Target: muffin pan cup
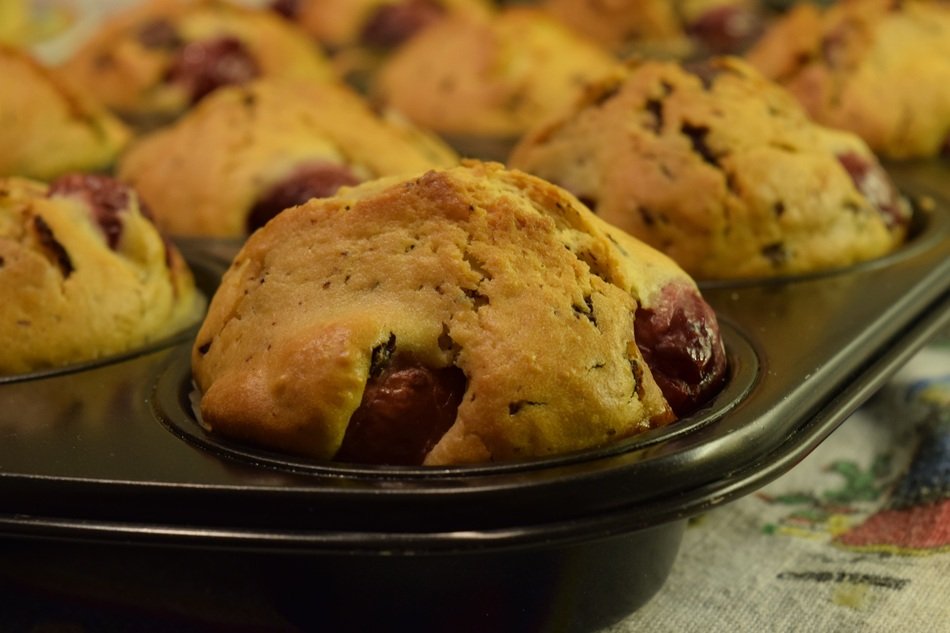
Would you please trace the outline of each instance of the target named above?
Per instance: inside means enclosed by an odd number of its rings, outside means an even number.
[[[911,196],[928,196],[915,236],[894,255],[843,270],[787,279],[704,283],[702,292],[719,316],[729,355],[731,377],[725,390],[702,411],[673,425],[602,448],[532,462],[449,468],[374,467],[315,462],[235,444],[204,432],[196,416],[189,361],[194,332],[137,354],[70,370],[0,379],[0,531],[6,551],[14,544],[59,551],[96,546],[106,555],[146,559],[156,579],[213,568],[239,554],[255,587],[268,595],[290,621],[327,630],[593,631],[625,617],[659,591],[676,556],[687,519],[756,489],[795,466],[950,319],[950,204],[939,189],[944,167],[917,166],[895,171],[899,183]],[[180,244],[205,292],[211,294],[238,246],[232,242],[186,239]]]

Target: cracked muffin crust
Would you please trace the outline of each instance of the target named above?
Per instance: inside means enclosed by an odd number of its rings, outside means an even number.
[[[735,278],[785,275],[817,271],[851,264],[888,253],[904,240],[911,211],[865,143],[853,134],[813,124],[791,95],[737,58],[715,58],[705,62],[686,65],[657,61],[631,62],[624,71],[594,87],[572,114],[528,133],[510,155],[510,164],[563,186],[588,204],[599,216],[666,253],[693,275],[702,278]]]
[[[22,373],[124,353],[172,334],[198,321],[204,304],[186,264],[176,249],[163,239],[142,210],[134,193],[116,181],[101,175],[68,174],[48,185],[20,178],[0,179],[0,350],[0,375]]]
[[[351,185],[376,177],[419,172],[429,168],[456,164],[456,154],[438,138],[391,114],[375,114],[359,95],[341,85],[287,80],[264,80],[220,90],[174,124],[136,142],[124,156],[118,168],[119,178],[133,185],[152,211],[159,226],[175,235],[241,237],[261,226],[280,211],[312,198],[332,195],[340,186]]]
[[[248,239],[223,279],[192,349],[192,368],[201,396],[200,412],[209,430],[240,440],[316,458],[375,463],[440,465],[525,459],[597,446],[668,423],[674,418],[671,403],[681,416],[699,407],[720,388],[725,372],[725,355],[715,318],[690,278],[667,258],[596,218],[567,192],[521,172],[505,170],[500,164],[467,161],[460,167],[431,171],[409,179],[390,178],[369,182],[286,211]]]
[[[772,27],[748,54],[749,61],[768,77],[783,85],[799,100],[814,119],[824,124],[856,133],[879,155],[899,159],[950,154],[950,3],[937,1],[897,0],[846,0],[824,9],[805,3],[798,5]]]
[[[65,78],[98,97],[107,107],[138,127],[151,128],[173,119],[219,87],[244,83],[260,77],[292,77],[320,81],[333,79],[331,64],[303,32],[271,12],[242,6],[226,0],[151,0],[116,15],[106,22],[60,69]]]
[[[5,86],[0,92],[0,170],[0,176],[17,176],[48,180],[70,171],[108,169],[131,136],[124,125],[103,108],[68,87],[56,76],[26,53],[0,45],[0,72]]]
[[[479,19],[467,16],[452,16],[427,29],[398,50],[383,63],[371,89],[373,97],[403,113],[419,125],[443,134],[497,137],[516,137],[532,125],[569,107],[578,96],[586,82],[607,72],[618,63],[610,54],[540,11],[522,7],[508,8],[489,18]]]

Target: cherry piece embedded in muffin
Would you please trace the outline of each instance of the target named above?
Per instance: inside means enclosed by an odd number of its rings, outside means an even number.
[[[420,465],[430,450],[453,424],[466,387],[465,375],[456,367],[434,369],[426,367],[410,356],[399,354],[372,372],[359,407],[352,415],[336,460],[358,463],[408,465]]]
[[[682,417],[695,411],[713,396],[721,387],[725,379],[727,361],[715,313],[695,289],[685,284],[673,282],[661,289],[661,297],[651,308],[638,310],[635,321],[635,336],[637,344],[659,387],[676,415]]]
[[[285,209],[301,204],[313,198],[321,198],[333,195],[341,186],[358,184],[360,180],[347,166],[328,162],[322,162],[300,167],[289,176],[274,186],[258,200],[249,212],[246,222],[247,232],[250,233],[266,224],[269,220]]]
[[[52,182],[48,192],[48,197],[63,196],[78,197],[86,203],[104,234],[108,245],[114,250],[117,246],[122,230],[121,212],[127,208],[131,191],[128,186],[112,178],[100,174],[75,173],[65,175]]]
[[[739,52],[762,31],[762,22],[759,16],[749,8],[727,4],[706,11],[686,26],[687,33],[702,44],[712,54],[734,54]]]
[[[190,95],[192,103],[196,103],[211,92],[223,86],[245,83],[259,76],[260,70],[257,63],[245,45],[238,39],[231,37],[223,37],[216,39],[191,42],[184,46],[174,60],[166,75],[167,81],[184,86]]]
[[[288,19],[292,19],[296,18],[300,11],[300,0],[273,0],[269,6],[271,10]]]
[[[445,11],[442,6],[431,0],[409,0],[402,2],[381,5],[368,19],[361,33],[361,41],[368,45],[386,49],[395,48],[409,39],[414,35],[444,16]]]
[[[911,216],[911,209],[904,202],[893,183],[884,169],[874,161],[864,158],[853,152],[849,152],[837,156],[838,160],[848,173],[858,190],[881,215],[890,227],[906,226],[910,222]]]

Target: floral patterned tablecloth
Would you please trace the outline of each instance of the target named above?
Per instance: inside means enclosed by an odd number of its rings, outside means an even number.
[[[669,580],[656,598],[628,619],[609,629],[609,633],[714,631],[931,632],[950,631],[950,333],[945,333],[923,350],[879,392],[794,469],[759,491],[691,521]]]

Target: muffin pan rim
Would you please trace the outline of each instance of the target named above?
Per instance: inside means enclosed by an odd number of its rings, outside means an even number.
[[[12,510],[1,523],[9,527],[17,523],[12,514],[74,525],[81,518],[84,534],[98,524],[105,535],[117,523],[146,523],[172,534],[187,534],[191,526],[217,526],[224,533],[283,533],[278,542],[292,542],[303,535],[363,533],[367,528],[355,514],[361,504],[372,503],[379,533],[405,534],[461,531],[479,543],[478,531],[548,525],[616,513],[630,530],[691,514],[704,505],[736,496],[726,490],[730,474],[760,465],[815,416],[824,415],[835,394],[853,381],[868,382],[867,367],[877,356],[904,341],[923,345],[914,335],[920,321],[944,301],[950,285],[950,244],[937,238],[879,270],[892,294],[875,299],[857,319],[868,319],[868,333],[850,323],[837,323],[847,342],[812,369],[808,358],[776,357],[773,338],[784,319],[818,312],[818,321],[828,320],[825,311],[878,286],[878,276],[855,271],[788,284],[716,288],[704,292],[722,322],[734,324],[754,349],[761,365],[750,391],[722,418],[654,448],[680,442],[645,483],[630,474],[643,471],[622,463],[624,453],[603,457],[604,469],[585,473],[582,462],[554,467],[558,474],[543,485],[533,485],[528,471],[523,481],[497,486],[498,477],[478,475],[446,478],[442,488],[405,478],[380,475],[377,490],[316,489],[313,477],[252,466],[228,464],[172,435],[152,416],[153,396],[146,385],[134,414],[147,420],[124,420],[123,424],[140,424],[154,444],[141,450],[171,451],[146,472],[118,464],[120,477],[97,464],[17,466],[14,447],[0,450],[0,462],[11,461],[0,474],[0,494],[10,494]],[[817,390],[807,383],[792,394],[768,392],[778,370],[790,369],[800,381],[817,380]],[[465,503],[501,497],[499,491],[518,493],[500,502],[500,518],[481,518],[476,510],[464,512]],[[146,364],[153,373],[174,350],[167,349],[92,371],[124,371],[126,365]],[[275,510],[274,516],[248,520],[242,512],[247,502]],[[939,221],[929,226],[941,236],[947,235],[947,202],[942,199],[937,211]],[[743,432],[768,438],[771,444],[750,452],[743,444]],[[323,504],[332,517],[315,516],[295,517],[295,512],[313,512],[314,504]],[[227,260],[219,253],[206,258],[214,270],[223,271]],[[441,514],[437,503],[447,503],[463,513],[453,518]],[[408,499],[412,500],[402,515],[385,517]],[[601,487],[608,492],[590,502],[584,496]],[[55,451],[80,452],[89,446],[54,447]],[[195,468],[180,472],[164,461]],[[335,484],[346,483],[346,477],[325,477]],[[800,306],[803,295],[818,307]],[[0,383],[0,395],[16,385]],[[163,512],[142,509],[155,502]],[[410,512],[425,509],[421,520]],[[904,287],[907,279],[915,279],[913,288]],[[68,380],[71,375],[46,380]],[[637,487],[651,488],[642,495]],[[890,364],[881,372],[897,369]]]
[[[758,360],[750,343],[734,326],[727,322],[722,324],[729,360],[729,375],[727,385],[710,401],[694,414],[664,426],[643,432],[603,445],[550,456],[516,461],[436,467],[418,466],[367,465],[312,459],[271,451],[215,437],[214,433],[204,429],[197,407],[201,397],[191,380],[189,358],[180,353],[167,363],[156,379],[151,404],[156,420],[185,441],[191,442],[224,457],[272,468],[316,476],[345,477],[370,480],[434,479],[480,476],[491,477],[563,467],[646,450],[657,444],[680,438],[717,420],[728,413],[753,387],[759,376]]]
[[[744,470],[727,474],[728,484],[717,490],[694,493],[690,503],[661,503],[662,509],[647,516],[636,504],[590,515],[540,523],[485,527],[463,531],[452,529],[412,532],[393,530],[318,530],[281,527],[233,527],[203,524],[177,525],[146,521],[89,520],[84,518],[0,513],[0,534],[82,542],[90,540],[112,542],[119,540],[162,546],[193,546],[231,551],[284,552],[313,555],[330,554],[348,556],[378,555],[382,551],[413,556],[440,555],[555,547],[597,539],[616,537],[671,525],[743,495],[784,473],[815,447],[847,417],[849,410],[832,406],[817,415],[771,453],[752,463]],[[941,317],[936,310],[925,316],[923,326],[911,330],[907,336],[922,344],[936,331],[950,323],[950,294],[945,292],[941,302],[945,316]],[[886,381],[888,374],[879,367],[870,369],[868,380],[852,383],[842,396],[857,407],[865,396]],[[895,354],[893,347],[877,361],[894,369],[901,366],[918,347],[913,345]],[[215,491],[214,487],[198,487],[204,491]],[[96,487],[102,482],[85,482]],[[777,454],[779,459],[767,459]]]

